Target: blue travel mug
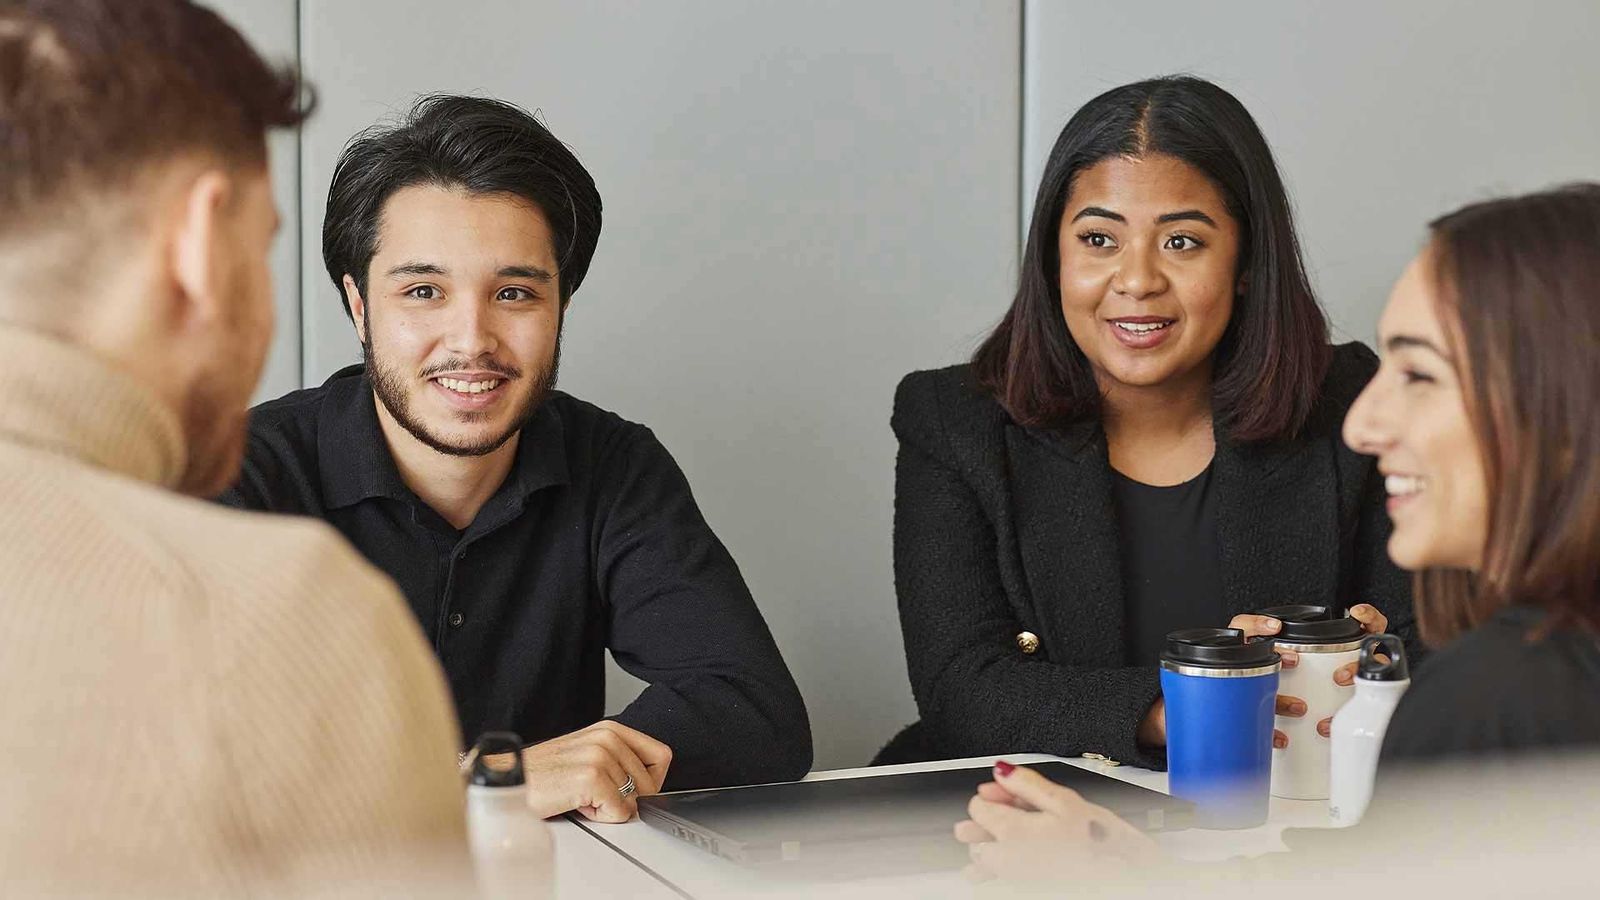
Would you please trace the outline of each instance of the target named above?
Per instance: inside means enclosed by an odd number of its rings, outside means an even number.
[[[1161,660],[1160,677],[1165,706],[1170,793],[1195,803],[1195,827],[1220,829],[1246,828],[1264,824],[1268,814],[1275,704],[1281,665],[1270,638],[1247,640],[1240,629],[1206,628],[1176,631],[1169,634]]]

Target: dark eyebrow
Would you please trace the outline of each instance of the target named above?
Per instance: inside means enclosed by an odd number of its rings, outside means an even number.
[[[553,282],[555,277],[552,273],[538,266],[513,265],[501,267],[496,274],[503,278],[517,278],[531,280],[543,283]]]
[[[1447,362],[1452,362],[1450,355],[1433,343],[1425,338],[1408,335],[1395,335],[1388,338],[1384,344],[1386,351],[1391,352],[1408,348],[1416,348],[1429,350]]]
[[[386,275],[392,278],[404,276],[427,275],[443,275],[447,272],[441,267],[435,264],[420,262],[408,262],[389,269]]]
[[[1215,220],[1197,208],[1162,214],[1155,220],[1157,224],[1165,224],[1178,221],[1198,221],[1216,228]],[[1086,217],[1100,217],[1126,224],[1127,220],[1123,215],[1101,207],[1091,206],[1080,210],[1073,218],[1073,222]]]
[[[497,272],[497,278],[521,278],[546,283],[552,282],[556,276],[541,267],[530,265],[502,266]],[[436,264],[421,262],[408,262],[389,269],[386,274],[392,278],[425,275],[437,276],[448,274],[444,268]]]
[[[1157,224],[1164,224],[1179,221],[1198,221],[1213,227],[1217,227],[1215,221],[1205,213],[1197,209],[1190,209],[1164,214],[1156,219]]]
[[[1083,218],[1092,216],[1106,218],[1121,223],[1126,223],[1126,218],[1120,214],[1100,207],[1091,206],[1085,208],[1080,211],[1073,217],[1072,222],[1075,222]]]

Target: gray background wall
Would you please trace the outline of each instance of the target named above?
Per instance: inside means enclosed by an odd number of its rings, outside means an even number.
[[[687,472],[703,509],[739,561],[813,711],[819,768],[861,764],[914,710],[906,681],[890,571],[893,439],[886,426],[894,384],[904,372],[960,361],[1003,310],[1014,283],[1018,239],[1048,147],[1073,109],[1104,88],[1154,74],[1189,70],[1231,88],[1260,120],[1291,186],[1313,275],[1340,334],[1369,341],[1385,294],[1434,214],[1473,197],[1600,174],[1600,117],[1591,111],[1600,62],[1584,42],[1600,30],[1600,5],[1577,0],[1507,4],[1415,0],[1409,3],[1102,3],[1035,0],[658,0],[654,2],[231,0],[214,4],[271,54],[298,62],[319,91],[321,109],[301,135],[280,137],[272,159],[289,228],[276,250],[281,327],[260,397],[319,382],[359,351],[319,260],[322,205],[334,159],[349,136],[428,91],[484,92],[536,109],[593,171],[607,206],[598,254],[568,318],[561,386],[655,429]],[[638,687],[613,671],[610,707],[621,707]]]
[[[274,337],[256,397],[257,401],[276,397],[301,386],[301,353],[300,234],[301,225],[299,168],[300,136],[292,132],[278,132],[268,139],[275,195],[282,222],[272,253],[277,319]],[[219,12],[243,32],[262,55],[274,62],[298,65],[299,23],[296,0],[214,0],[205,4]]]
[[[1054,138],[1076,108],[1104,89],[1157,74],[1188,72],[1211,78],[1237,95],[1266,133],[1291,190],[1314,283],[1340,338],[1372,342],[1377,319],[1394,279],[1420,246],[1428,219],[1471,200],[1583,178],[1600,178],[1600,120],[1594,90],[1600,83],[1600,55],[1593,46],[1600,29],[1600,5],[1590,0],[1404,0],[1346,0],[1315,2],[1223,0],[1200,7],[1175,0],[1108,3],[1032,1],[1026,6],[1025,93],[1025,181],[1035,186]]]

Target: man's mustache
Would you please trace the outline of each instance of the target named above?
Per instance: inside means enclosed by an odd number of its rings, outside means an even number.
[[[419,377],[426,379],[445,373],[465,370],[484,371],[499,375],[508,379],[522,378],[522,371],[514,366],[491,359],[484,359],[473,361],[462,358],[454,358],[429,366],[419,373]]]

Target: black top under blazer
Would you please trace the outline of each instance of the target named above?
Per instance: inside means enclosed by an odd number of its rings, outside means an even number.
[[[1104,431],[1094,419],[1051,430],[1017,425],[965,365],[908,374],[897,389],[891,426],[898,438],[893,565],[910,680],[921,721],[890,742],[878,762],[1036,752],[1066,755],[1097,753],[1128,764],[1164,769],[1165,753],[1136,745],[1137,725],[1160,693],[1158,668],[1126,666],[1125,606],[1112,480]],[[1351,451],[1340,438],[1344,415],[1378,367],[1372,350],[1354,342],[1336,347],[1318,401],[1299,437],[1287,442],[1237,445],[1219,433],[1213,465],[1224,603],[1231,615],[1285,602],[1348,606],[1367,601],[1381,610],[1412,652],[1419,655],[1408,578],[1386,558],[1390,529],[1383,485],[1372,458]],[[1036,652],[1024,653],[1017,637],[1025,631],[1038,636]]]

